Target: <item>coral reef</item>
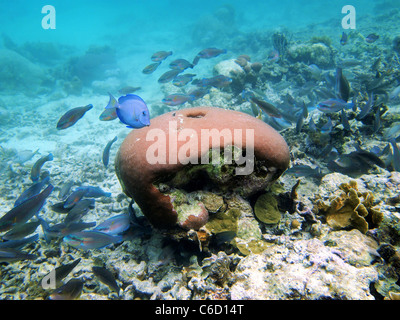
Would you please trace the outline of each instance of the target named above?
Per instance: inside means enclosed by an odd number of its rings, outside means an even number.
[[[342,191],[340,195],[332,199],[328,205],[321,200],[318,200],[316,206],[314,208],[314,212],[325,215],[326,221],[334,230],[344,229],[351,229],[355,228],[365,234],[369,229],[373,229],[379,226],[383,219],[383,214],[378,210],[374,208],[374,198],[372,192],[359,192],[357,186],[357,182],[353,179],[349,183],[341,184],[337,187]]]
[[[287,167],[289,163],[289,154],[287,146],[282,137],[273,129],[261,121],[245,114],[238,112],[225,110],[220,108],[203,107],[193,108],[168,113],[153,119],[150,127],[132,131],[122,144],[116,158],[116,171],[124,191],[129,196],[133,197],[153,225],[159,227],[174,227],[177,222],[177,213],[174,209],[170,196],[166,195],[171,187],[190,191],[211,188],[224,191],[238,192],[244,196],[248,196],[262,190],[278,178]],[[155,150],[154,143],[145,137],[153,129],[162,133],[161,142],[161,149]],[[211,139],[203,133],[207,130],[224,130],[217,139]],[[190,131],[191,139],[187,140],[178,139],[178,132],[185,128]],[[248,139],[246,129],[254,129],[254,141]],[[174,131],[169,128],[171,122],[176,124],[176,137],[170,136]],[[255,159],[249,153],[243,159],[242,150],[254,152]],[[171,139],[177,139],[175,147],[166,143]],[[240,132],[240,135],[233,135],[233,131]],[[149,155],[149,150],[156,153]],[[202,160],[205,156],[209,161]],[[223,150],[224,157],[220,157]],[[241,160],[242,164],[238,165]]]

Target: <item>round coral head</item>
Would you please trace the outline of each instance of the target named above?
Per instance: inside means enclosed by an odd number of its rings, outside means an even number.
[[[198,166],[209,173],[219,165],[214,163],[210,150],[231,151],[231,163],[239,164],[232,173],[235,177],[235,185],[240,185],[240,181],[244,181],[253,174],[258,176],[258,181],[264,181],[254,188],[263,189],[270,183],[275,180],[287,169],[290,159],[288,146],[282,136],[275,130],[264,122],[245,113],[213,107],[195,107],[166,113],[151,120],[150,126],[144,128],[132,130],[123,142],[117,154],[115,163],[117,175],[124,191],[127,195],[133,198],[152,224],[156,227],[165,228],[176,226],[178,222],[178,215],[170,196],[164,192],[160,186],[159,182],[171,179],[186,168]],[[222,187],[225,182],[224,177],[216,182]],[[265,176],[259,174],[261,167]],[[223,158],[229,162],[229,152],[227,152],[228,158]],[[253,188],[250,192],[260,191]]]

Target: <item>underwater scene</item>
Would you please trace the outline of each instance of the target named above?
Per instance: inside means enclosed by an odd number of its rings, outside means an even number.
[[[400,300],[400,0],[327,1],[313,0],[245,0],[61,1],[0,0],[0,242],[0,300],[371,300]]]

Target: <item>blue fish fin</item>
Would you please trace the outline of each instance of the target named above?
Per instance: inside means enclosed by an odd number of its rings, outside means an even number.
[[[107,109],[118,108],[119,106],[118,102],[117,101],[113,96],[111,93],[108,93],[110,98],[108,103],[106,107],[104,108]]]
[[[129,125],[127,126],[126,127],[126,128],[135,129],[135,128]]]

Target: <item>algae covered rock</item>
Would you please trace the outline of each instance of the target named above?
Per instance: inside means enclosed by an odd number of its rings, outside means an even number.
[[[295,62],[302,62],[308,65],[314,64],[321,68],[326,68],[334,66],[334,53],[331,47],[321,42],[317,43],[309,44],[296,44],[292,46],[288,49],[288,58]]]

